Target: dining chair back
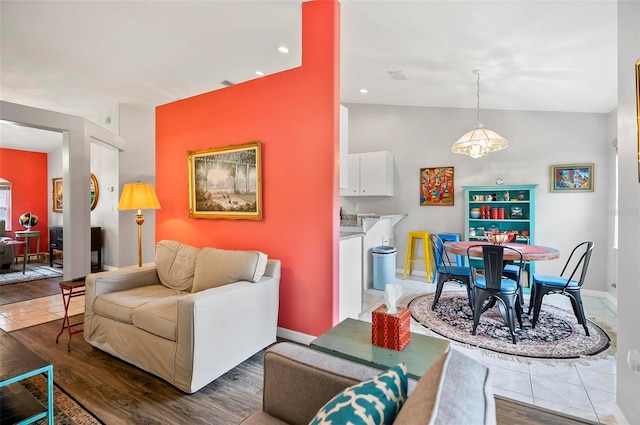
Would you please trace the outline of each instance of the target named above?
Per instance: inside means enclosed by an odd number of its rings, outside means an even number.
[[[429,238],[431,246],[436,262],[436,272],[437,276],[436,285],[436,290],[432,307],[434,311],[442,293],[445,282],[453,281],[466,287],[470,307],[473,311],[473,292],[471,286],[471,274],[468,267],[455,265],[451,261],[447,252],[444,248],[444,243],[440,237],[436,234],[432,233]]]
[[[519,269],[515,280],[503,276],[504,260],[504,253],[506,249],[517,258],[522,265],[523,260],[521,251],[506,246],[498,245],[477,244],[467,248],[467,255],[471,257],[471,250],[482,249],[484,270],[482,275],[477,274],[470,265],[472,277],[473,298],[474,302],[473,311],[473,317],[474,321],[471,335],[475,335],[482,313],[495,306],[497,301],[502,318],[509,328],[513,343],[516,344],[515,331],[515,324],[516,318],[522,329],[522,310],[519,299],[520,295],[520,274]]]
[[[532,329],[534,328],[538,320],[542,304],[543,297],[548,294],[561,294],[569,297],[575,315],[578,323],[582,325],[587,336],[589,336],[581,295],[581,287],[585,280],[591,255],[595,244],[591,241],[586,241],[580,243],[573,249],[562,270],[560,275],[550,275],[534,274],[533,278],[534,282],[530,299],[529,310],[529,315],[533,307]]]

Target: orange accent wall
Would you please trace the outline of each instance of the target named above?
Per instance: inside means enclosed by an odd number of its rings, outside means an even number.
[[[48,252],[48,176],[47,153],[42,153],[0,148],[0,177],[12,182],[12,231],[9,235],[13,237],[13,231],[27,230],[19,223],[18,218],[22,213],[31,212],[38,216],[39,222],[33,229],[41,231],[39,252]],[[35,241],[30,243],[35,245]]]
[[[156,190],[163,209],[156,211],[156,240],[173,239],[198,247],[210,246],[227,249],[253,249],[262,251],[282,261],[279,327],[317,336],[334,325],[338,318],[339,170],[339,49],[340,7],[338,1],[313,1],[302,4],[302,66],[285,71],[158,107],[156,111]],[[194,219],[189,218],[188,171],[187,151],[245,143],[256,140],[262,140],[263,178],[263,221]]]

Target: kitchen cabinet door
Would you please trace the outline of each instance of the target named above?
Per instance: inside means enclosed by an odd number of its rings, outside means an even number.
[[[360,154],[360,196],[393,196],[393,158],[391,152],[372,152]]]
[[[340,196],[360,196],[360,154],[349,154],[347,157],[347,163],[348,183],[346,189],[340,189]]]

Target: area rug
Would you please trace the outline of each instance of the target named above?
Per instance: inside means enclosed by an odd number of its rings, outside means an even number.
[[[62,271],[48,266],[37,265],[27,265],[25,274],[22,274],[22,265],[16,266],[16,271],[12,272],[4,272],[0,273],[0,286],[17,283],[43,279],[60,277],[63,275]]]
[[[578,324],[572,311],[568,311],[548,305],[544,305],[534,330],[528,318],[523,315],[523,326],[521,330],[516,324],[516,344],[512,343],[509,330],[501,316],[497,305],[483,313],[475,335],[471,335],[473,319],[466,292],[443,292],[435,310],[431,310],[434,294],[421,295],[411,301],[408,306],[414,319],[422,325],[437,334],[449,339],[469,346],[483,349],[498,353],[524,357],[544,359],[573,359],[596,355],[605,351],[611,346],[611,340],[605,331],[588,319],[589,338],[585,335],[584,328]]]
[[[99,425],[104,423],[86,410],[59,387],[54,382],[54,423],[57,425]],[[24,381],[23,385],[45,406],[47,401],[47,379],[42,375],[36,375]],[[45,424],[48,422],[44,419],[35,423],[37,424]]]

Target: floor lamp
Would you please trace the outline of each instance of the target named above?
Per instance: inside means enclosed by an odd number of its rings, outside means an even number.
[[[142,225],[145,221],[141,209],[160,209],[161,207],[153,186],[150,184],[138,182],[125,184],[118,205],[118,210],[137,210],[135,221],[138,226],[138,266],[142,268]]]

